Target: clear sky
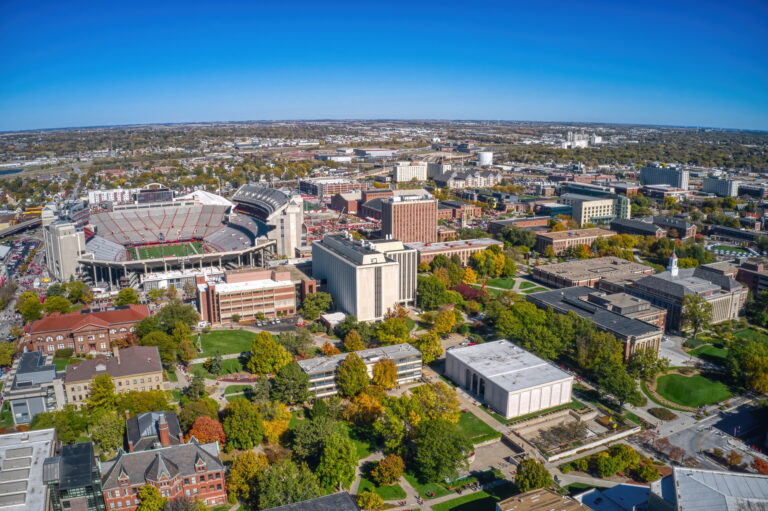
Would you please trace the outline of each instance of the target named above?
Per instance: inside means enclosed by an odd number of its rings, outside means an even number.
[[[140,123],[274,119],[359,118],[537,120],[644,123],[768,129],[768,1],[741,1],[624,0],[602,1],[510,0],[495,2],[347,1],[249,1],[101,0],[97,2],[2,0],[0,4],[0,130]]]

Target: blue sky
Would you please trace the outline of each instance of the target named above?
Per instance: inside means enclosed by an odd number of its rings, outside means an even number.
[[[271,119],[354,118],[549,120],[693,125],[768,130],[768,1],[695,2],[667,0],[592,2],[550,0],[487,2],[260,2],[130,1],[104,2],[2,0],[0,10],[0,130],[139,123]]]

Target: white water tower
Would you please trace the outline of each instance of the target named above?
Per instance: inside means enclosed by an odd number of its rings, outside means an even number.
[[[493,163],[493,152],[489,151],[483,151],[478,153],[478,166],[491,166]]]

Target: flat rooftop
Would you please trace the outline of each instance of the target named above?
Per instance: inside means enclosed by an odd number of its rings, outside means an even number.
[[[500,340],[451,350],[447,352],[447,357],[453,357],[471,368],[480,375],[498,385],[509,393],[533,387],[574,378],[550,363],[506,340]]]
[[[278,288],[289,286],[293,287],[293,282],[288,280],[278,281],[267,279],[262,280],[258,280],[230,283],[215,283],[216,293],[223,294]]]
[[[572,261],[545,265],[536,267],[536,272],[543,272],[573,280],[583,280],[592,279],[600,277],[605,278],[613,278],[621,276],[652,274],[654,270],[648,266],[612,256]]]
[[[581,229],[562,231],[538,234],[537,236],[547,238],[555,241],[572,238],[576,239],[588,237],[603,236],[612,236],[617,234],[616,232],[599,228],[588,228],[586,229]]]
[[[428,243],[421,242],[405,243],[406,248],[414,249],[420,252],[431,251],[456,250],[463,248],[469,248],[488,247],[496,245],[503,246],[503,242],[490,238],[480,238],[476,239],[460,240],[442,242]]]
[[[0,511],[44,511],[48,506],[47,488],[43,483],[43,470],[45,459],[53,454],[55,434],[55,429],[40,430],[0,435]]]
[[[363,350],[355,352],[366,363],[374,363],[382,359],[386,359],[397,360],[414,356],[421,356],[420,351],[407,343],[403,343],[389,346],[385,346]],[[307,373],[312,374],[335,371],[339,364],[347,357],[348,353],[344,353],[336,355],[323,357],[319,357],[298,361],[299,366]]]

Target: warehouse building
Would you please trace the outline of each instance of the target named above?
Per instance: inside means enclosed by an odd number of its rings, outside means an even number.
[[[513,418],[571,402],[573,377],[559,368],[506,340],[500,340],[451,350],[446,353],[446,376],[474,396],[490,406],[507,419]]]

